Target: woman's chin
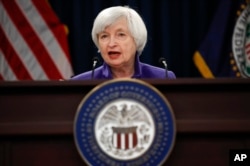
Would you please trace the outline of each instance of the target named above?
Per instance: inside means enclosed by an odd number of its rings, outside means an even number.
[[[120,62],[111,62],[113,63],[109,63],[109,66],[113,68],[118,68],[122,66],[122,63]]]

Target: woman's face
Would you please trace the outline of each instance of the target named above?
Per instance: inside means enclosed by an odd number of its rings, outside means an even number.
[[[104,31],[98,34],[99,49],[104,60],[108,65],[115,68],[120,67],[122,67],[130,65],[134,65],[135,56],[136,50],[136,45],[134,40],[130,33],[129,28],[128,30],[127,22],[125,18],[120,18],[122,19],[119,19],[114,23],[107,27],[106,27]]]

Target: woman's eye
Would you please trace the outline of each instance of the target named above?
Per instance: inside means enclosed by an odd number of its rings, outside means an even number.
[[[125,36],[125,34],[124,33],[120,33],[117,35],[121,36]]]
[[[107,35],[102,35],[101,34],[100,39],[104,39],[107,38]]]

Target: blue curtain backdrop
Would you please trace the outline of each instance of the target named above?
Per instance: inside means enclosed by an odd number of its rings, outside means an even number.
[[[161,57],[165,57],[167,61],[169,69],[175,72],[178,78],[191,77],[201,77],[193,62],[192,58],[195,51],[199,46],[202,40],[205,36],[208,30],[214,14],[218,5],[219,0],[159,0],[155,1],[151,0],[70,0],[49,0],[51,6],[57,14],[61,21],[66,24],[69,30],[69,34],[68,38],[73,65],[74,73],[77,74],[91,69],[92,59],[95,56],[99,56],[96,48],[91,38],[91,31],[94,19],[101,10],[108,7],[118,5],[127,5],[137,10],[144,20],[148,30],[148,42],[141,56],[141,61],[157,66],[162,67],[157,60]]]

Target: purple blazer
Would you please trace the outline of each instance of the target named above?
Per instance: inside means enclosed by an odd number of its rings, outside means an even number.
[[[147,79],[148,78],[153,78],[166,79],[166,70],[162,68],[146,64],[139,61],[139,57],[137,56],[135,63],[135,72],[132,78],[143,78]],[[93,79],[112,79],[112,75],[110,69],[110,68],[104,61],[103,65],[102,65],[94,70],[94,74]],[[81,80],[92,79],[92,70],[91,70],[72,77],[71,80]],[[168,75],[167,79],[174,79],[176,78],[175,74],[171,71],[168,71]]]

